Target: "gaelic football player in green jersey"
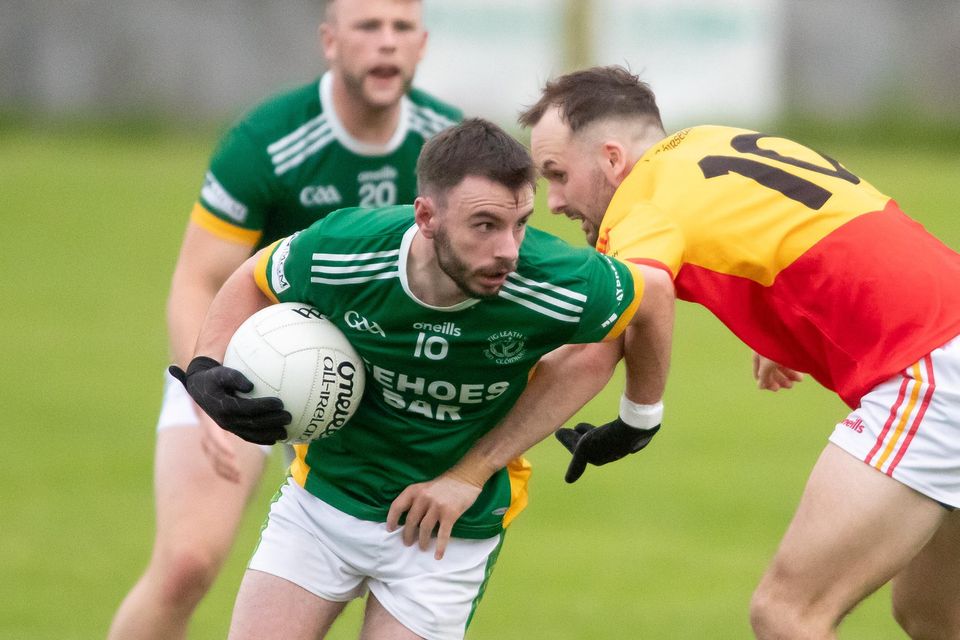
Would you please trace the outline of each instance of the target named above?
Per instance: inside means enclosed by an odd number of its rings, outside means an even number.
[[[168,323],[173,359],[188,362],[206,309],[225,278],[254,251],[345,206],[379,207],[412,202],[415,195],[415,162],[424,141],[462,117],[459,111],[410,86],[426,42],[421,3],[414,0],[329,0],[318,35],[330,69],[319,80],[267,100],[229,130],[214,153],[185,234],[168,301]],[[231,546],[241,514],[263,470],[265,451],[220,429],[193,404],[180,385],[168,381],[158,427],[155,472],[157,531],[149,567],[117,611],[109,638],[184,638],[191,614],[215,578]]]
[[[220,425],[256,443],[283,439],[289,418],[278,399],[244,399],[233,395],[247,386],[241,374],[219,364],[233,331],[254,312],[274,302],[300,301],[315,306],[344,332],[367,364],[367,380],[364,398],[351,420],[333,435],[297,447],[297,457],[272,509],[238,594],[230,635],[231,639],[273,637],[322,638],[348,601],[368,592],[363,639],[462,639],[501,548],[504,529],[525,505],[530,466],[522,458],[505,464],[485,481],[473,505],[442,535],[449,536],[442,559],[404,544],[403,533],[386,526],[390,505],[408,485],[428,481],[451,467],[516,405],[540,357],[567,343],[612,342],[641,315],[642,282],[635,268],[588,249],[576,249],[548,234],[526,226],[533,209],[535,175],[529,155],[519,143],[493,124],[474,118],[441,133],[425,145],[418,166],[419,195],[412,206],[389,207],[370,215],[354,209],[343,210],[262,250],[238,269],[217,294],[199,337],[196,354],[186,371],[170,368],[192,396]]]

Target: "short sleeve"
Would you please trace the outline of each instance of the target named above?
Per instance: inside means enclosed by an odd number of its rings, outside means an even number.
[[[613,339],[621,334],[636,312],[643,293],[643,278],[639,270],[631,264],[592,251],[582,270],[585,285],[586,295],[578,329],[571,341],[581,343],[594,342]]]
[[[254,275],[259,288],[270,298],[276,302],[313,302],[308,298],[311,282],[311,267],[314,249],[322,243],[324,220],[315,223],[308,228],[276,241],[264,249],[256,265]]]
[[[266,218],[274,202],[275,181],[272,169],[265,155],[264,145],[257,142],[245,123],[240,123],[231,129],[221,140],[212,157],[200,194],[200,205],[222,224],[235,227],[241,231],[260,233],[264,227]]]
[[[622,260],[662,268],[670,272],[671,276],[675,278],[683,263],[685,254],[685,238],[682,230],[675,220],[649,203],[632,205],[626,215],[618,216],[619,221],[610,227],[601,230],[601,240],[598,244],[598,249],[609,255]]]

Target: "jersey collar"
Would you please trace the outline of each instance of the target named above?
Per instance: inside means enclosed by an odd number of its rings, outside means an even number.
[[[319,95],[322,112],[326,115],[332,132],[337,140],[348,150],[358,155],[367,156],[382,156],[390,154],[398,149],[406,137],[409,127],[411,104],[409,99],[405,94],[400,100],[400,114],[397,128],[389,141],[382,145],[363,142],[351,136],[342,123],[335,110],[332,95],[332,76],[330,71],[324,73],[319,82]]]
[[[419,231],[418,225],[414,224],[404,233],[400,247],[399,262],[399,278],[404,291],[411,300],[421,306],[432,310],[444,312],[454,312],[462,310],[472,306],[480,302],[480,300],[475,298],[469,298],[455,305],[442,307],[431,305],[419,299],[412,291],[409,285],[407,266],[409,254],[413,239]]]

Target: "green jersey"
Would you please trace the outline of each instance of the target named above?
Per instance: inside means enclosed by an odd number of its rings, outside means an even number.
[[[267,295],[281,302],[304,302],[313,305],[342,330],[366,363],[366,385],[363,398],[351,421],[331,436],[299,447],[291,475],[311,493],[335,507],[362,520],[384,521],[391,502],[406,486],[434,478],[456,463],[481,436],[494,427],[515,403],[539,357],[566,343],[598,341],[618,335],[633,315],[640,298],[632,267],[588,248],[577,249],[544,232],[528,227],[516,267],[495,299],[471,299],[443,309],[420,302],[409,289],[406,265],[411,242],[418,231],[412,206],[396,206],[369,213],[352,208],[335,212],[306,230],[277,242],[266,251],[256,270],[256,280]],[[526,503],[525,482],[530,473],[515,465],[513,474],[503,469],[488,481],[475,504],[457,521],[452,535],[469,539],[495,536]]]
[[[214,234],[259,248],[307,226],[336,209],[358,206],[369,208],[411,203],[416,195],[415,165],[421,148],[428,138],[461,119],[461,112],[415,88],[401,99],[399,123],[392,139],[382,146],[357,141],[346,130],[332,107],[332,78],[328,72],[320,80],[274,97],[253,110],[226,133],[214,154],[191,219]]]

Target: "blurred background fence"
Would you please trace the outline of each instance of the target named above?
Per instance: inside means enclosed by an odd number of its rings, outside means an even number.
[[[464,106],[468,113],[511,123],[519,107],[532,101],[545,79],[572,68],[597,63],[625,63],[651,82],[660,97],[668,128],[705,120],[754,126],[787,115],[849,122],[890,112],[914,119],[960,124],[960,3],[955,0],[538,0],[426,0],[426,19],[432,40],[417,83]],[[322,5],[321,0],[209,0],[199,3],[176,0],[0,0],[0,112],[26,117],[54,118],[84,116],[159,119],[188,123],[229,119],[275,90],[311,78],[324,68],[316,43],[316,26]]]

